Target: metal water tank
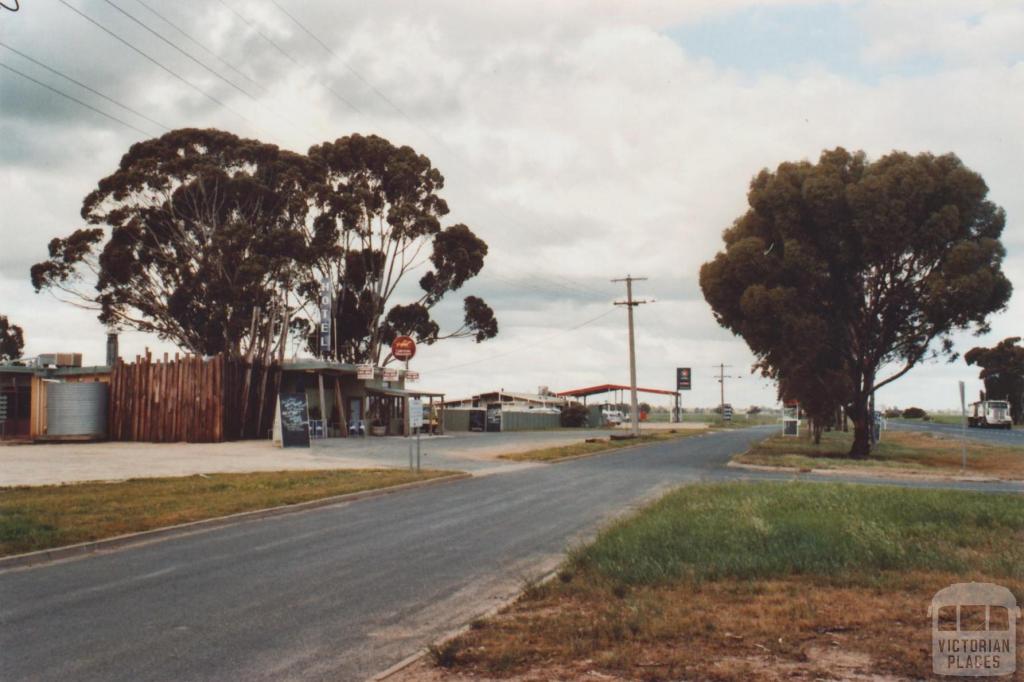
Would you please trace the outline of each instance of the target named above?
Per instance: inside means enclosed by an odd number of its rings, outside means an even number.
[[[51,383],[47,382],[47,435],[51,437],[62,436],[70,437],[103,438],[106,434],[108,395],[108,385],[100,382],[64,383]]]

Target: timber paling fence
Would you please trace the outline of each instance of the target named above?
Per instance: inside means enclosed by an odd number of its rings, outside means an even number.
[[[108,418],[109,440],[145,442],[216,442],[269,437],[281,378],[280,365],[216,355],[210,358],[191,356],[169,358],[165,353],[162,361],[153,359],[149,352],[128,364],[119,359],[112,369]]]

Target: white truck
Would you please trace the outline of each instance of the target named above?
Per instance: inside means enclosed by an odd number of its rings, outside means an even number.
[[[1008,402],[1004,400],[986,400],[972,403],[968,412],[968,426],[982,428],[995,428],[1012,429],[1012,421]]]

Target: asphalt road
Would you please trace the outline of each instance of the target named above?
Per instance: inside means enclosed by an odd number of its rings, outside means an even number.
[[[728,458],[765,434],[771,427],[708,435],[550,466],[535,467],[184,536],[78,560],[0,573],[0,680],[362,680],[396,662],[520,588],[523,580],[555,565],[566,548],[583,540],[611,517],[675,484],[706,479],[789,479],[794,475],[739,472],[722,468]],[[963,483],[947,487],[1024,492],[1024,486],[1012,483],[991,485]]]
[[[1020,446],[1024,448],[1024,429],[1017,427],[1011,430],[983,428],[966,428],[966,434],[969,439],[996,444]],[[890,420],[888,424],[888,428],[900,430],[908,430],[929,432],[952,436],[959,438],[961,434],[961,426],[923,421],[905,422]]]

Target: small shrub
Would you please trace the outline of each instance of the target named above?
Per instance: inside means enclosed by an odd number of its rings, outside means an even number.
[[[589,413],[588,408],[582,404],[575,403],[562,407],[560,422],[562,427],[582,427],[586,425]]]
[[[915,407],[911,407],[903,410],[902,415],[903,418],[912,419],[923,419],[927,417],[926,411],[921,408]]]
[[[458,639],[453,639],[437,645],[429,645],[428,652],[430,657],[435,666],[443,668],[451,668],[457,663],[458,655],[461,645]]]

